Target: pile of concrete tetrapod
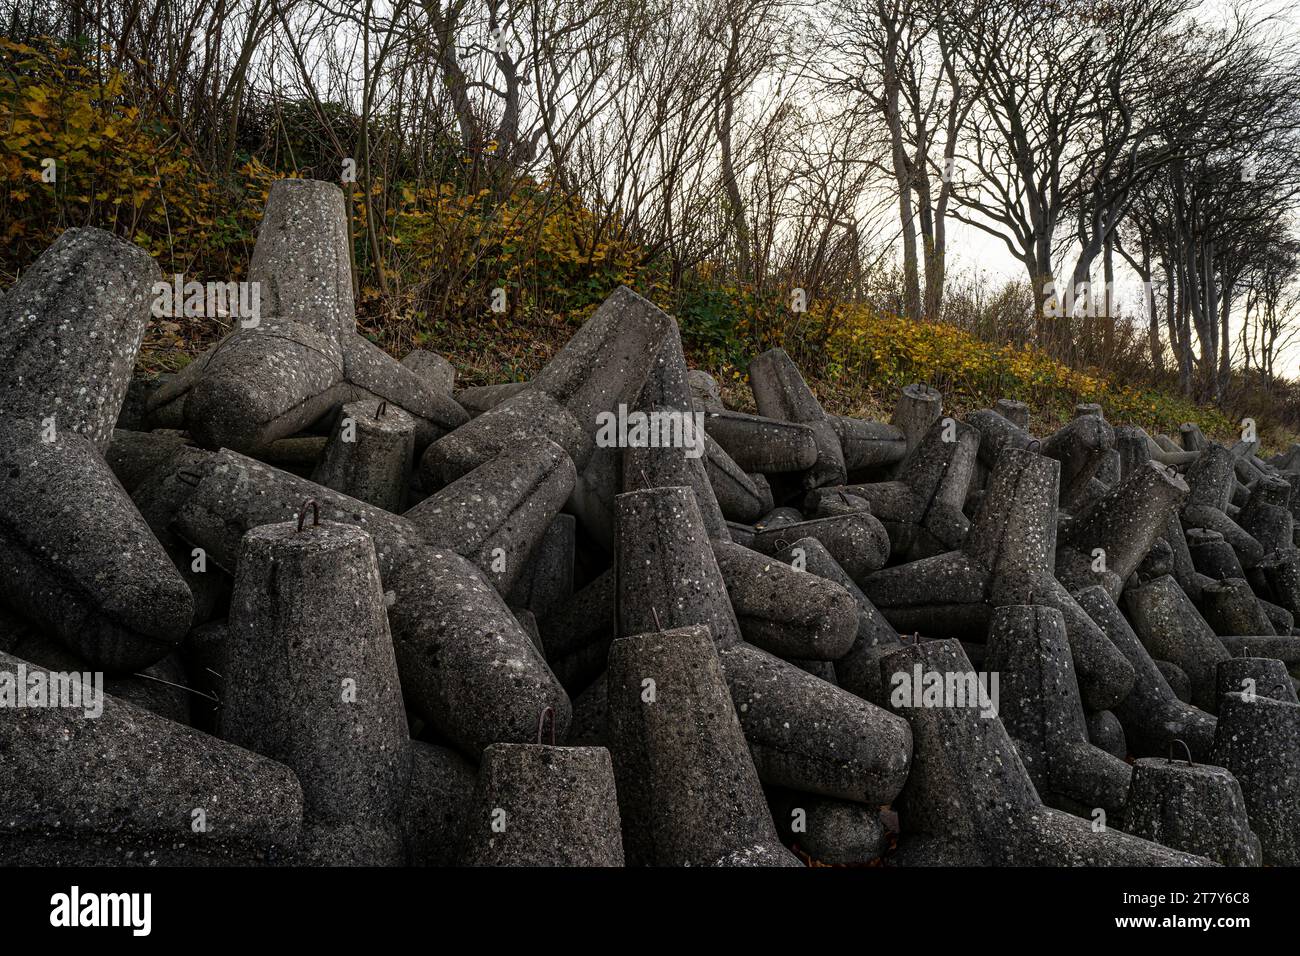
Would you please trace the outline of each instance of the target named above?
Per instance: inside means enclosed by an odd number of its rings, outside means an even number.
[[[1266,461],[1251,440],[1227,449],[1186,425],[1176,440],[1112,424],[1091,404],[1053,434],[1035,438],[1027,406],[1010,399],[955,419],[927,385],[903,388],[889,423],[828,415],[784,351],[766,351],[748,366],[756,415],[724,408],[716,381],[687,367],[676,321],[630,290],[616,289],[531,381],[458,389],[448,361],[420,350],[397,362],[356,333],[343,194],[331,184],[294,179],[273,186],[249,270],[267,308],[173,377],[132,378],[159,270],[142,250],[95,229],[67,230],[0,300],[0,862],[30,864],[166,863],[450,865],[1223,865],[1300,864],[1299,548],[1300,448]]]

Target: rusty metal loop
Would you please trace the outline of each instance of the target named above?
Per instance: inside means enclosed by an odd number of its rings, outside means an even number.
[[[381,400],[381,401],[376,410],[375,417],[376,420],[382,419],[385,412],[387,410],[388,404],[386,400]]]
[[[302,532],[304,528],[304,524],[308,507],[312,508],[313,516],[313,526],[318,527],[320,523],[320,511],[318,503],[315,499],[308,499],[302,505],[298,516],[297,531]]]
[[[1174,759],[1173,754],[1175,744],[1179,744],[1183,747],[1186,754],[1186,758],[1188,766],[1195,766],[1188,744],[1180,738],[1175,738],[1170,741],[1169,750],[1168,761],[1172,763]]]
[[[537,744],[541,745],[543,742],[544,731],[548,715],[550,719],[550,746],[556,746],[555,716],[554,707],[548,706],[541,711],[539,718],[537,734]]]

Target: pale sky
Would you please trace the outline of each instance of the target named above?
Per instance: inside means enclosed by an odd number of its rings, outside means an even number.
[[[1010,253],[1003,241],[972,226],[950,219],[947,226],[951,268],[949,272],[973,271],[984,274],[993,286],[1007,280],[1024,281],[1024,268]],[[1300,38],[1300,8],[1288,0],[1263,0],[1251,5],[1258,15],[1274,15],[1283,23],[1278,26],[1295,37]],[[1139,279],[1118,255],[1115,260],[1117,295],[1121,306],[1127,310],[1141,307]],[[1279,373],[1291,378],[1300,378],[1300,343],[1296,343],[1281,356]],[[1205,0],[1202,7],[1208,20],[1222,18],[1233,5],[1222,0]],[[1239,328],[1234,321],[1234,341]],[[1073,250],[1068,257],[1070,266],[1073,262]],[[1162,328],[1162,335],[1167,343],[1167,334]],[[1058,274],[1064,270],[1058,265]]]

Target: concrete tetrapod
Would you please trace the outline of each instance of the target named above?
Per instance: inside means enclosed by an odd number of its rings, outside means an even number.
[[[905,701],[891,707],[907,719],[913,734],[913,763],[896,805],[902,830],[895,859],[901,865],[1009,865],[1032,866],[1091,865],[1131,866],[1152,865],[1205,865],[1209,861],[1112,830],[1095,830],[1090,822],[1043,805],[1004,726],[997,717],[983,717],[979,706],[958,706],[956,699],[927,704],[924,697],[905,695]],[[902,647],[881,661],[882,677],[887,684],[894,673],[912,674],[918,664],[924,673],[938,674],[940,687],[949,683],[949,678],[974,678],[974,670],[957,640],[939,640]]]
[[[729,541],[712,541],[690,488],[657,488],[626,493],[617,499],[617,539],[620,628],[621,634],[642,633],[661,626],[675,627],[708,621],[721,648],[745,639],[787,658],[832,660],[848,651],[856,628],[856,612],[845,590],[821,579],[805,577],[780,562]]]
[[[722,399],[720,387],[712,375],[702,370],[691,370],[688,374],[688,383],[693,403],[699,410],[706,412],[718,412],[725,411],[725,406]]]
[[[945,634],[978,640],[984,639],[992,610],[1000,606],[1034,604],[1057,608],[1063,613],[1084,705],[1089,710],[1108,710],[1126,697],[1133,684],[1133,668],[1052,574],[1055,561],[1058,463],[1029,451],[1007,448],[1000,457],[963,549],[878,571],[861,582],[864,593],[900,633]]]
[[[607,688],[608,726],[627,865],[709,865],[721,862],[784,866],[798,865],[797,859],[781,846],[725,682],[709,627],[701,625],[619,638],[610,646]]]
[[[902,432],[906,452],[900,460],[899,467],[919,444],[931,427],[942,416],[942,395],[938,390],[918,382],[902,387],[889,423]]]
[[[878,806],[889,803],[900,790],[908,774],[911,742],[906,724],[887,711],[755,647],[743,643],[720,651],[724,673],[759,775],[764,782],[805,792]]]
[[[618,499],[618,611],[622,635],[665,629],[707,624],[722,655],[723,665],[760,776],[765,782],[823,795],[879,804],[893,798],[906,773],[908,743],[905,728],[880,709],[744,642],[728,591],[739,591],[739,585],[725,582],[720,566],[730,564],[729,575],[760,592],[767,588],[755,577],[755,567],[766,568],[782,587],[798,587],[836,599],[837,639],[846,651],[857,633],[856,607],[847,592],[835,585],[729,542],[710,544],[689,488],[654,488],[622,495]],[[799,620],[806,619],[797,602],[773,602],[768,605]]]
[[[1001,398],[996,401],[994,410],[1022,430],[1028,431],[1030,422],[1030,411],[1028,405],[1021,401]]]
[[[1300,704],[1259,696],[1228,692],[1220,701],[1219,720],[1213,757],[1215,764],[1227,768],[1240,784],[1252,828],[1262,844],[1264,863],[1273,865],[1300,866],[1300,829],[1295,825],[1300,816]]]
[[[779,833],[783,840],[793,843],[819,863],[836,865],[865,864],[879,859],[887,847],[886,832],[881,822],[879,809],[852,802],[834,799],[768,786],[765,791]]]
[[[454,750],[412,739],[410,743],[411,767],[402,808],[402,823],[409,866],[447,866],[456,862],[476,777],[476,769]]]
[[[574,487],[576,476],[573,463],[560,447],[543,439],[530,445],[509,448],[430,496],[402,515],[426,541],[451,548],[473,562],[503,595],[509,594],[526,570],[530,555],[535,551]]]
[[[1275,553],[1264,558],[1259,567],[1263,572],[1272,601],[1294,615],[1300,615],[1300,550],[1293,549]]]
[[[755,521],[773,509],[774,501],[771,485],[762,474],[746,472],[705,432],[706,454],[704,460],[706,475],[721,512],[727,519],[744,522]],[[677,484],[682,482],[660,479],[657,484]]]
[[[595,449],[600,415],[626,411],[636,400],[674,320],[632,290],[622,286],[607,299],[544,368],[536,374],[526,387],[430,445],[420,462],[421,473],[428,487],[439,487],[457,479],[510,447],[533,444],[547,437],[566,451],[579,473],[586,469]]]
[[[1244,797],[1238,781],[1222,767],[1164,758],[1143,758],[1134,762],[1129,802],[1124,818],[1124,829],[1131,834],[1210,859],[1226,866],[1258,866],[1262,862],[1260,841],[1250,828]]]
[[[1114,816],[1123,811],[1132,772],[1124,761],[1090,744],[1086,721],[1079,697],[1062,614],[1054,608],[1009,605],[993,612],[983,666],[988,674],[999,673],[998,713],[1007,731],[1017,742],[1017,751],[1040,796],[1049,805],[1088,817],[1097,806]]]
[[[1191,491],[1182,511],[1182,520],[1185,528],[1203,528],[1217,532],[1232,546],[1240,560],[1243,568],[1251,569],[1265,556],[1262,545],[1226,513],[1231,497],[1234,480],[1234,457],[1227,449],[1216,443],[1207,443],[1197,459],[1188,469],[1186,479]]]
[[[240,547],[226,643],[220,733],[223,738],[287,765],[297,775],[304,793],[304,832],[296,856],[305,863],[394,865],[405,859],[399,813],[410,762],[409,737],[377,560],[370,536],[357,526],[302,520],[298,522],[258,526],[245,534]]]
[[[803,575],[780,554],[770,557],[733,543],[715,542],[712,553],[726,586],[727,594],[744,640],[790,661],[837,661],[845,656],[854,644],[859,623],[857,608],[845,584],[816,575]],[[835,561],[816,538],[804,539],[805,559],[808,552],[819,550],[828,560]]]
[[[1157,463],[1148,462],[1135,470],[1077,514],[1060,535],[1056,553],[1056,577],[1072,591],[1100,583],[1113,598],[1118,598],[1125,584],[1164,532],[1171,514],[1179,507],[1189,490],[1185,482],[1174,472]]]
[[[1246,577],[1246,572],[1241,563],[1236,550],[1223,536],[1220,532],[1204,528],[1188,527],[1184,533],[1190,557],[1197,572],[1211,580],[1241,579]],[[1203,588],[1206,582],[1200,582]]]
[[[178,531],[186,540],[205,548],[212,562],[233,571],[241,537],[250,529],[296,517],[295,510],[308,498],[318,502],[322,519],[360,526],[373,537],[386,597],[391,594],[388,610],[404,700],[464,753],[475,758],[489,743],[530,741],[535,738],[537,713],[553,706],[560,734],[570,718],[569,698],[484,573],[449,547],[425,541],[415,523],[229,451],[213,455],[175,519]]]
[[[1234,657],[1217,664],[1217,689],[1220,697],[1229,693],[1240,693],[1247,697],[1254,695],[1294,703],[1300,703],[1295,687],[1284,663],[1278,659],[1258,657]]]
[[[616,635],[617,629],[616,599],[617,585],[615,570],[612,566],[538,620],[539,630],[548,663],[559,680],[569,693],[577,693],[591,685],[604,669],[609,645]]]
[[[804,380],[797,366],[783,350],[778,348],[767,351],[750,362],[748,372],[751,386],[759,414],[770,418],[807,425],[813,429],[818,458],[802,479],[803,488],[810,489],[825,485],[843,484],[847,479],[845,460],[838,436],[828,416]]]
[[[100,669],[125,672],[149,666],[170,654],[190,626],[194,610],[191,592],[102,456],[107,450],[149,314],[150,286],[160,273],[145,251],[97,229],[66,230],[11,287],[0,305],[0,325],[7,330],[0,348],[0,406],[6,412],[0,420],[0,573],[6,582],[4,601]]]
[[[456,371],[454,365],[444,357],[434,352],[417,348],[407,353],[401,360],[402,365],[412,370],[434,388],[451,394],[455,388]]]
[[[261,313],[241,320],[240,326],[149,396],[148,410],[155,419],[168,416],[169,407],[180,406],[186,428],[202,446],[259,454],[277,440],[297,433],[345,402],[368,398],[386,399],[421,420],[421,446],[469,417],[446,391],[438,389],[357,333],[348,249],[347,213],[342,190],[333,183],[289,178],[272,184],[249,269],[249,279],[261,292]]]
[[[494,744],[484,750],[460,856],[461,863],[476,866],[623,866],[624,854],[614,773],[609,751],[603,747],[561,747],[539,744]]]
[[[907,452],[906,438],[901,428],[891,424],[871,421],[845,416],[830,416],[829,420],[839,440],[847,471],[851,474],[856,471],[885,467],[901,462]]]
[[[75,707],[0,707],[0,750],[6,754],[6,786],[0,790],[0,859],[7,865],[185,864],[215,859],[248,865],[271,858],[298,841],[303,811],[303,792],[292,770],[279,763],[104,694],[99,716]],[[0,652],[0,678],[28,692],[34,674],[48,671]]]
[[[1214,716],[1187,703],[1178,696],[1161,669],[1134,632],[1128,621],[1105,589],[1098,585],[1080,591],[1076,596],[1080,606],[1104,632],[1113,645],[1123,653],[1133,668],[1134,678],[1132,690],[1113,710],[1123,726],[1129,749],[1137,756],[1153,756],[1168,752],[1171,741],[1177,738],[1186,741],[1197,759],[1207,759],[1212,749],[1216,725]]]
[[[986,469],[992,469],[1004,448],[1009,447],[1034,450],[1037,440],[1027,431],[995,410],[987,409],[978,409],[965,416],[965,422],[979,432],[978,462]]]
[[[884,566],[890,556],[890,540],[884,526],[873,514],[864,509],[831,516],[767,527],[757,530],[749,547],[765,554],[772,554],[789,546],[790,541],[809,536],[819,540],[854,580],[859,580]]]
[[[818,459],[818,432],[810,425],[790,422],[728,410],[721,412],[707,412],[704,420],[707,433],[744,471],[768,474],[806,471],[814,467]]]
[[[1109,454],[1116,447],[1113,427],[1098,415],[1084,414],[1073,419],[1046,439],[1041,446],[1042,454],[1061,463],[1059,498],[1061,509],[1071,513],[1090,502],[1094,489],[1093,482]]]
[[[960,548],[969,530],[969,522],[962,510],[970,485],[981,435],[969,425],[952,419],[939,419],[931,426],[901,466],[899,477],[895,481],[845,486],[844,492],[865,499],[888,533],[891,556],[909,562]]]
[[[413,463],[417,423],[414,417],[382,400],[345,403],[322,457],[312,476],[313,481],[393,513],[400,513],[404,510]]]
[[[1128,590],[1123,597],[1124,607],[1136,633],[1152,656],[1176,664],[1187,674],[1191,682],[1192,702],[1203,710],[1213,713],[1217,710],[1215,671],[1218,662],[1231,656],[1170,575]]]
[[[1295,521],[1290,509],[1292,486],[1284,479],[1275,475],[1263,475],[1252,485],[1249,499],[1238,515],[1237,522],[1242,529],[1257,541],[1265,554],[1294,548]]]
[[[834,659],[835,678],[839,686],[879,706],[885,706],[886,693],[880,684],[879,657],[900,645],[899,635],[846,572],[820,542],[812,538],[796,540],[789,548],[777,554],[777,558],[797,569],[838,585],[850,595],[857,609],[857,629],[849,649]]]
[[[1251,588],[1249,582],[1243,579],[1228,579],[1204,585],[1199,607],[1206,621],[1218,636],[1239,635],[1274,635],[1275,631],[1267,614]]]
[[[573,516],[561,513],[556,515],[528,557],[519,576],[506,598],[511,606],[527,608],[541,620],[572,597],[574,591],[576,523]]]
[[[669,429],[668,436],[677,440],[672,443],[640,447],[629,444],[623,451],[623,492],[655,487],[690,486],[706,525],[708,534],[711,539],[730,540],[723,514],[706,466],[707,436],[697,423],[688,383],[688,372],[677,327],[674,322],[665,333],[663,343],[651,366],[637,403],[637,410],[647,414],[659,413],[680,424]],[[737,467],[732,477],[747,480]]]

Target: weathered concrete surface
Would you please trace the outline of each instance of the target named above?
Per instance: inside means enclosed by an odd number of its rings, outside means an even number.
[[[888,533],[892,557],[906,561],[918,560],[960,548],[971,526],[962,509],[970,487],[978,450],[981,446],[980,434],[970,426],[952,419],[939,419],[924,434],[901,465],[898,479],[890,482],[848,485],[844,492],[865,499]]]
[[[436,486],[455,480],[508,448],[549,438],[565,450],[579,471],[585,469],[595,447],[599,413],[616,411],[620,405],[631,407],[639,395],[662,344],[674,324],[672,319],[644,298],[622,286],[607,299],[550,362],[531,381],[528,388],[518,392],[431,445],[420,462],[423,475]]]
[[[620,638],[610,647],[607,697],[610,745],[628,865],[708,865],[736,853],[760,846],[773,865],[789,865],[798,861],[780,846],[707,626],[696,626]]]
[[[897,795],[907,776],[912,743],[906,724],[892,714],[755,647],[741,644],[721,651],[722,666],[759,775],[764,782],[806,792],[877,805],[888,803]]]
[[[1098,585],[1080,591],[1077,597],[1080,606],[1103,630],[1107,637],[1126,657],[1134,672],[1132,691],[1113,708],[1123,727],[1130,750],[1137,756],[1155,756],[1167,752],[1171,741],[1177,738],[1186,741],[1196,759],[1207,759],[1212,749],[1216,725],[1214,716],[1191,705],[1177,695],[1163,672],[1134,632],[1128,621],[1105,589]]]
[[[475,866],[623,866],[624,856],[614,775],[609,751],[602,747],[561,747],[532,744],[493,744],[483,752],[476,789],[468,815],[460,862]]]
[[[303,785],[305,824],[308,828],[350,826],[368,835],[361,859],[378,865],[403,863],[405,855],[399,819],[405,776],[410,770],[409,737],[378,567],[370,535],[353,525],[290,522],[253,528],[242,540],[225,649],[221,737],[289,766]],[[325,843],[324,859],[336,859]]]
[[[237,328],[151,395],[147,404],[151,416],[173,418],[168,409],[179,406],[185,427],[203,447],[261,453],[275,442],[303,430],[344,403],[369,398],[388,400],[421,420],[421,444],[468,421],[468,415],[445,390],[436,388],[356,333],[344,196],[337,184],[289,178],[272,184],[249,270],[249,281],[258,284],[261,314],[241,321]]]
[[[10,604],[96,666],[115,671],[143,668],[167,656],[183,636],[194,611],[191,593],[102,456],[109,447],[147,321],[158,268],[143,250],[97,229],[66,230],[11,287],[0,306],[0,324],[8,331],[0,348],[0,405],[6,412],[0,424],[0,574],[8,584],[5,596]]]
[[[1132,772],[1125,762],[1090,744],[1061,613],[1051,607],[1009,606],[996,610],[990,623],[988,647],[983,666],[986,672],[1000,674],[998,714],[1008,733],[1017,741],[1017,751],[1041,798],[1050,805],[1085,816],[1096,806],[1113,815],[1123,812]]]
[[[280,764],[104,694],[102,715],[88,718],[84,710],[66,707],[0,708],[0,752],[6,753],[7,785],[0,789],[0,858],[11,864],[59,865],[63,864],[192,863],[207,859],[246,864],[266,861],[298,841],[303,807],[302,790],[292,771]],[[14,681],[21,672],[44,671],[30,663],[0,652],[0,672]]]
[[[1172,578],[1167,576],[1140,587],[1128,590],[1124,596],[1124,607],[1142,643],[1154,657],[1172,662],[1186,672],[1191,682],[1192,701],[1200,708],[1212,713],[1217,711],[1217,699],[1215,687],[1215,667],[1230,656],[1213,631],[1200,615]]]
[[[0,343],[0,402],[8,418],[29,422],[34,434],[48,418],[57,432],[83,436],[102,454],[107,448],[124,399],[150,312],[153,283],[161,277],[157,266],[143,249],[96,228],[67,229],[23,274],[0,301],[0,326],[7,332]]]
[[[808,489],[830,484],[843,484],[847,479],[847,472],[839,438],[829,418],[807,385],[797,367],[782,349],[771,349],[751,361],[748,370],[751,387],[759,414],[771,418],[807,425],[813,429],[818,458],[802,479],[803,486]]]
[[[334,430],[325,448],[323,457],[312,476],[313,480],[325,486],[394,513],[400,513],[404,508],[413,465],[417,423],[413,416],[380,400],[343,404]]]
[[[207,549],[211,562],[233,569],[240,538],[251,528],[297,518],[296,509],[309,498],[318,502],[323,520],[355,525],[369,532],[375,542],[405,702],[472,758],[491,742],[525,742],[534,738],[537,713],[552,706],[561,734],[570,717],[570,701],[533,644],[486,577],[473,564],[450,549],[427,543],[411,522],[229,451],[214,456],[177,516],[177,529],[186,539]]]
[[[1222,697],[1214,754],[1214,763],[1229,770],[1240,784],[1252,828],[1260,839],[1265,864],[1290,866],[1300,865],[1300,830],[1295,824],[1300,808],[1300,704],[1258,696],[1250,698],[1238,693],[1228,693]]]
[[[1034,604],[1058,608],[1064,615],[1084,706],[1090,710],[1109,709],[1126,697],[1133,684],[1133,668],[1053,575],[1056,549],[1057,462],[1029,451],[1009,448],[1002,452],[981,506],[962,549],[877,571],[861,582],[864,593],[899,632],[983,639],[992,610],[1000,606]]]
[[[73,650],[103,670],[122,671],[145,667],[167,656],[182,639],[193,617],[194,605],[189,588],[92,442],[73,431],[63,433],[50,443],[25,434],[35,426],[7,416],[0,423],[0,474],[6,476],[0,506],[0,572],[8,584],[4,598],[18,611],[57,636]]]
[[[894,861],[902,865],[1002,865],[1043,866],[1066,865],[1204,865],[1205,859],[1111,830],[1094,831],[1089,821],[1044,807],[1001,721],[981,717],[978,708],[918,705],[910,699],[892,708],[907,719],[913,734],[913,763],[897,805],[902,831]],[[882,674],[910,673],[918,663],[925,672],[968,674],[974,671],[958,641],[938,640],[903,647],[881,661]]]
[[[1056,555],[1056,576],[1072,591],[1098,584],[1106,588],[1113,598],[1118,598],[1125,584],[1165,530],[1171,513],[1179,507],[1189,492],[1187,485],[1176,473],[1158,464],[1149,462],[1137,468],[1074,518],[1059,537]]]
[[[1221,767],[1194,764],[1163,758],[1145,758],[1135,761],[1129,803],[1124,818],[1125,830],[1134,835],[1210,859],[1226,866],[1258,866],[1262,860],[1260,842],[1250,828],[1241,787],[1231,773]]]

